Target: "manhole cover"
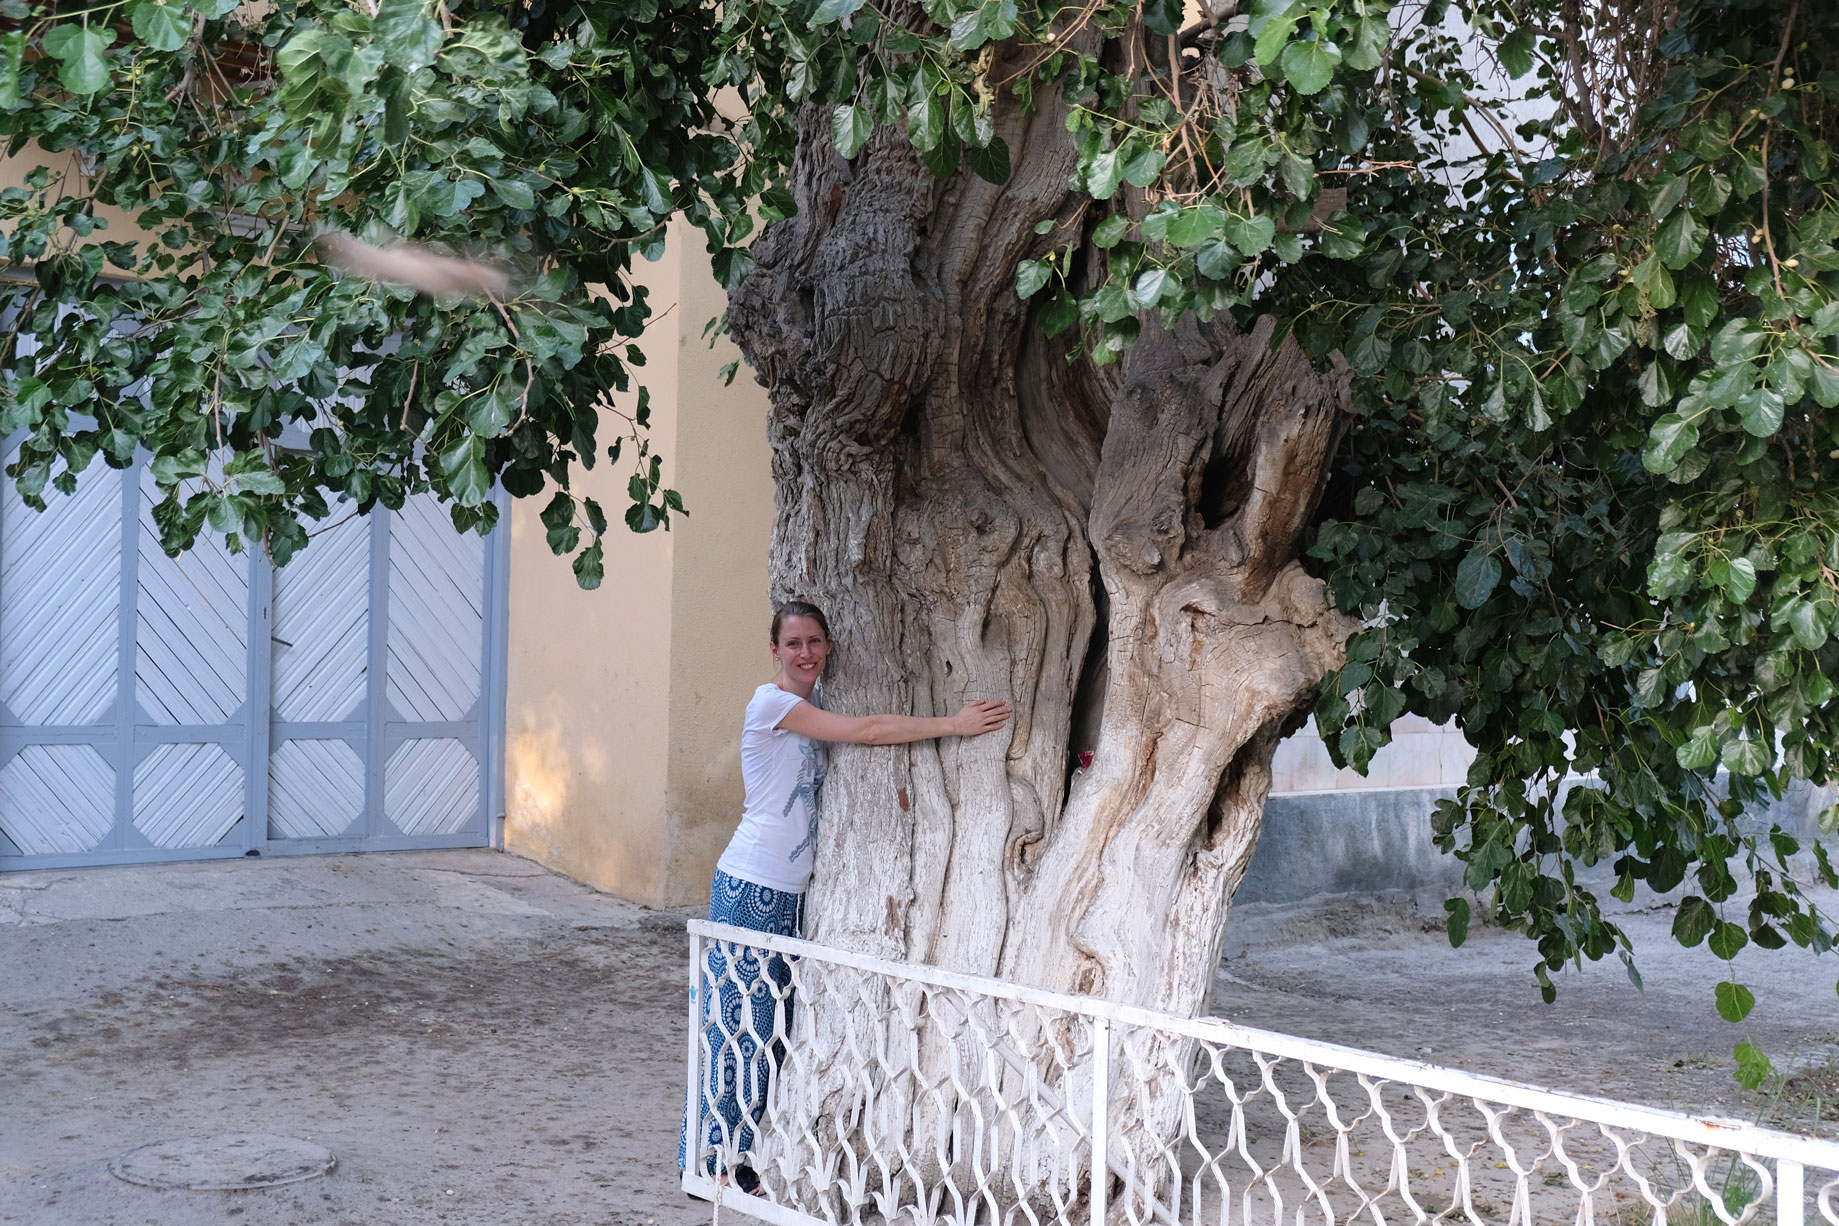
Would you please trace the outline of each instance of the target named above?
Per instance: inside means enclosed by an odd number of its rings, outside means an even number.
[[[336,1160],[328,1149],[300,1139],[269,1134],[245,1133],[182,1138],[140,1147],[111,1161],[110,1172],[126,1182],[159,1189],[198,1190],[254,1189],[290,1184],[323,1175],[332,1169]]]

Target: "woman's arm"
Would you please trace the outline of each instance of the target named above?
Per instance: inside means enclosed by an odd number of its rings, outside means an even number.
[[[1004,702],[975,702],[967,704],[951,717],[917,717],[889,714],[854,717],[823,710],[806,701],[801,701],[779,721],[778,726],[816,740],[874,745],[890,745],[949,736],[975,736],[999,729],[1008,719],[1012,709]]]

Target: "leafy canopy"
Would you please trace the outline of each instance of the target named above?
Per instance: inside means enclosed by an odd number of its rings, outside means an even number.
[[[1493,916],[1537,940],[1541,983],[1572,958],[1632,953],[1576,868],[1609,863],[1619,898],[1689,885],[1675,934],[1730,960],[1744,945],[1830,947],[1833,935],[1805,884],[1839,885],[1825,852],[1741,816],[1799,779],[1825,784],[1832,770],[1839,661],[1839,416],[1839,212],[1832,152],[1839,10],[1799,0],[1216,0],[1195,11],[1174,0],[641,0],[628,4],[282,0],[271,9],[161,0],[54,9],[0,0],[0,112],[13,148],[75,158],[0,196],[0,267],[32,273],[0,284],[5,432],[25,431],[11,474],[32,500],[89,464],[153,452],[165,545],[184,549],[206,527],[289,555],[341,498],[363,509],[427,488],[452,501],[456,526],[490,528],[492,482],[522,496],[558,486],[542,518],[586,585],[599,581],[602,510],[566,493],[570,462],[593,463],[606,391],[626,392],[648,306],[631,281],[631,253],[656,254],[674,212],[700,228],[725,283],[745,277],[751,227],[791,207],[780,185],[801,132],[845,158],[918,156],[933,173],[1005,181],[1015,169],[1002,130],[1021,111],[1060,115],[1078,153],[1065,206],[1041,220],[1015,282],[1045,333],[1068,336],[1075,361],[1117,361],[1149,317],[1272,315],[1320,361],[1339,350],[1351,368],[1356,412],[1310,553],[1342,605],[1365,620],[1317,713],[1339,758],[1363,769],[1402,713],[1457,720],[1479,751],[1466,788],[1438,810],[1435,830]],[[432,302],[330,276],[309,253],[321,224],[512,254],[525,288],[504,304]],[[643,531],[682,507],[645,442],[643,392],[621,431],[636,453],[627,523]],[[108,241],[104,209],[122,209],[158,238],[150,247]],[[1753,998],[1732,976],[1717,1003],[1739,1020]],[[275,446],[287,422],[311,428],[310,452]],[[1451,939],[1463,938],[1470,905],[1451,901]],[[1739,868],[1755,882],[1748,909],[1736,907]]]

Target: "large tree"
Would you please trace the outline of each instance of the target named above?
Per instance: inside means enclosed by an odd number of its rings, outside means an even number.
[[[634,529],[682,509],[645,444],[643,402],[618,401],[648,308],[629,271],[679,209],[701,227],[732,297],[728,322],[772,401],[775,594],[823,601],[841,640],[825,693],[840,710],[947,710],[968,697],[1012,700],[1012,737],[837,753],[809,928],[816,939],[1188,1013],[1202,1006],[1231,897],[1256,842],[1274,746],[1312,711],[1337,755],[1363,767],[1402,712],[1455,720],[1479,752],[1467,786],[1434,820],[1493,917],[1535,938],[1540,982],[1572,958],[1632,953],[1575,868],[1610,861],[1618,894],[1685,887],[1675,934],[1730,959],[1748,942],[1829,947],[1830,928],[1801,885],[1836,878],[1823,852],[1741,820],[1751,802],[1832,771],[1839,667],[1839,415],[1839,205],[1832,147],[1839,13],[1801,0],[1264,0],[1220,3],[798,0],[558,2],[123,0],[86,7],[3,0],[0,106],[15,155],[44,165],[1,196],[0,293],[5,433],[25,432],[9,474],[33,502],[89,464],[151,451],[167,548],[213,530],[286,559],[343,499],[364,511],[426,488],[451,501],[458,529],[491,527],[490,484],[545,499],[552,546],[597,584],[604,510],[567,492],[571,466],[595,462],[605,413],[624,404]],[[486,306],[339,279],[312,255],[319,226],[413,238],[510,264],[516,290]],[[98,229],[110,205],[159,237],[138,247]],[[312,426],[310,454],[272,446],[288,421]],[[1733,971],[1717,1006],[1736,1021],[1751,1003]],[[1451,938],[1461,940],[1470,904],[1451,901]]]

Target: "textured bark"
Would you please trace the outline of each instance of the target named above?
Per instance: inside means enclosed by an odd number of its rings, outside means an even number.
[[[1065,181],[1075,159],[1058,112],[997,114],[1016,172],[999,188],[967,174],[936,182],[899,134],[880,134],[852,165],[832,153],[824,115],[807,115],[793,184],[800,211],[757,241],[757,271],[730,300],[732,331],[770,394],[777,514],[770,567],[773,597],[814,599],[828,610],[837,644],[824,685],[825,704],[843,712],[949,713],[972,698],[1006,698],[1016,706],[1012,733],[887,748],[840,747],[833,755],[806,935],[826,943],[1192,1015],[1204,1005],[1230,902],[1255,845],[1276,742],[1300,723],[1352,627],[1296,563],[1299,540],[1321,490],[1347,394],[1344,368],[1316,372],[1290,340],[1272,347],[1268,322],[1247,334],[1188,322],[1170,334],[1151,321],[1122,364],[1099,368],[1039,335],[1012,287],[1015,263],[1040,251],[1036,220],[1073,215]],[[1092,769],[1074,773],[1075,752],[1094,750]]]

